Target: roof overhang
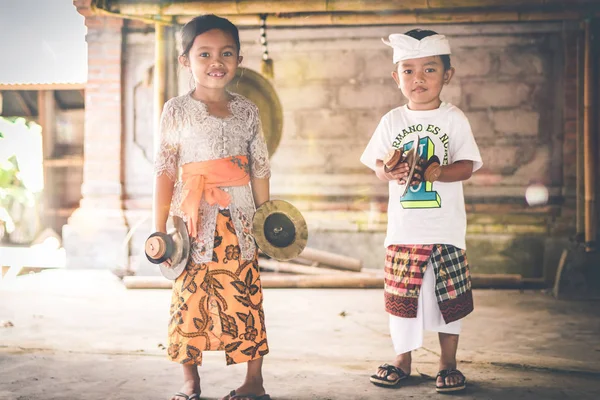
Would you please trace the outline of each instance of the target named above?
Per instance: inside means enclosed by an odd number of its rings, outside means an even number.
[[[570,20],[583,19],[600,15],[600,0],[412,0],[408,1],[390,0],[369,1],[365,0],[280,0],[276,1],[244,0],[163,1],[153,0],[91,0],[90,9],[97,13],[168,24],[183,24],[195,16],[202,14],[213,13],[226,17],[239,26],[260,26],[261,21],[260,16],[267,13],[269,26],[287,26],[368,25],[425,24],[484,22],[504,22]]]
[[[22,90],[80,90],[85,89],[86,85],[85,83],[22,83],[14,84],[0,83],[0,91],[15,90],[19,91]]]

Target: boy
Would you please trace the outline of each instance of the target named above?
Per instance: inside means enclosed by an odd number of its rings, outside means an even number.
[[[409,102],[405,105],[388,112],[381,120],[361,158],[361,162],[374,170],[378,178],[389,182],[388,227],[385,243],[387,250],[385,266],[385,309],[390,315],[390,332],[397,356],[391,364],[382,364],[370,379],[372,383],[385,387],[397,387],[411,373],[411,351],[422,346],[423,330],[438,331],[441,350],[441,356],[435,390],[441,393],[460,391],[466,389],[466,378],[456,367],[456,354],[462,319],[473,310],[470,276],[465,251],[466,218],[462,183],[482,166],[482,160],[468,121],[463,112],[456,107],[440,100],[442,87],[449,83],[455,72],[450,63],[450,47],[446,38],[436,32],[416,29],[403,34],[393,34],[383,42],[393,48],[393,61],[396,67],[391,76]],[[419,158],[411,182],[406,182],[411,166],[401,156],[408,154],[411,148],[416,148]]]

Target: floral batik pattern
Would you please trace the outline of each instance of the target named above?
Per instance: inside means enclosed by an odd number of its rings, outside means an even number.
[[[183,274],[174,282],[170,312],[168,357],[173,361],[185,364],[202,365],[202,351],[225,351],[227,365],[250,361],[268,354],[262,291],[257,258],[245,261],[242,256],[230,210],[219,210],[214,237],[212,261],[205,263],[197,263],[190,259]]]

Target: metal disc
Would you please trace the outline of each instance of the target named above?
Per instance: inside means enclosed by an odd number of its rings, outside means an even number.
[[[190,241],[189,236],[185,222],[180,217],[174,216],[172,219],[172,225],[168,229],[167,234],[171,236],[174,244],[172,253],[170,257],[171,261],[171,267],[164,266],[163,264],[159,264],[161,274],[167,279],[174,280],[178,278],[184,270],[188,261],[190,250]]]
[[[288,202],[281,200],[272,200],[263,204],[257,209],[253,219],[253,234],[258,246],[265,254],[274,259],[281,261],[286,261],[297,257],[304,249],[306,245],[308,237],[308,231],[306,223],[300,211]]]

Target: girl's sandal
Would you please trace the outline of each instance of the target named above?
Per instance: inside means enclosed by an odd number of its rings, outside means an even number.
[[[175,397],[180,397],[186,400],[198,400],[200,399],[199,394],[193,393],[191,395],[187,395],[187,394],[181,392],[177,392],[176,394],[175,392]]]
[[[384,369],[385,373],[382,378],[376,374],[370,376],[370,382],[377,386],[389,388],[394,388],[398,386],[402,380],[407,379],[408,375],[401,369],[393,365],[386,364],[379,365],[379,369]],[[389,376],[393,374],[397,375],[396,379],[390,380]]]
[[[442,379],[443,385],[438,385],[436,382],[436,391],[439,393],[454,393],[460,391],[466,390],[466,379],[464,375],[459,370],[455,369],[448,369],[446,370],[442,370],[437,374],[436,381],[437,383],[437,378],[441,377]],[[451,376],[456,376],[461,377],[462,381],[454,385],[446,385],[446,378]]]

